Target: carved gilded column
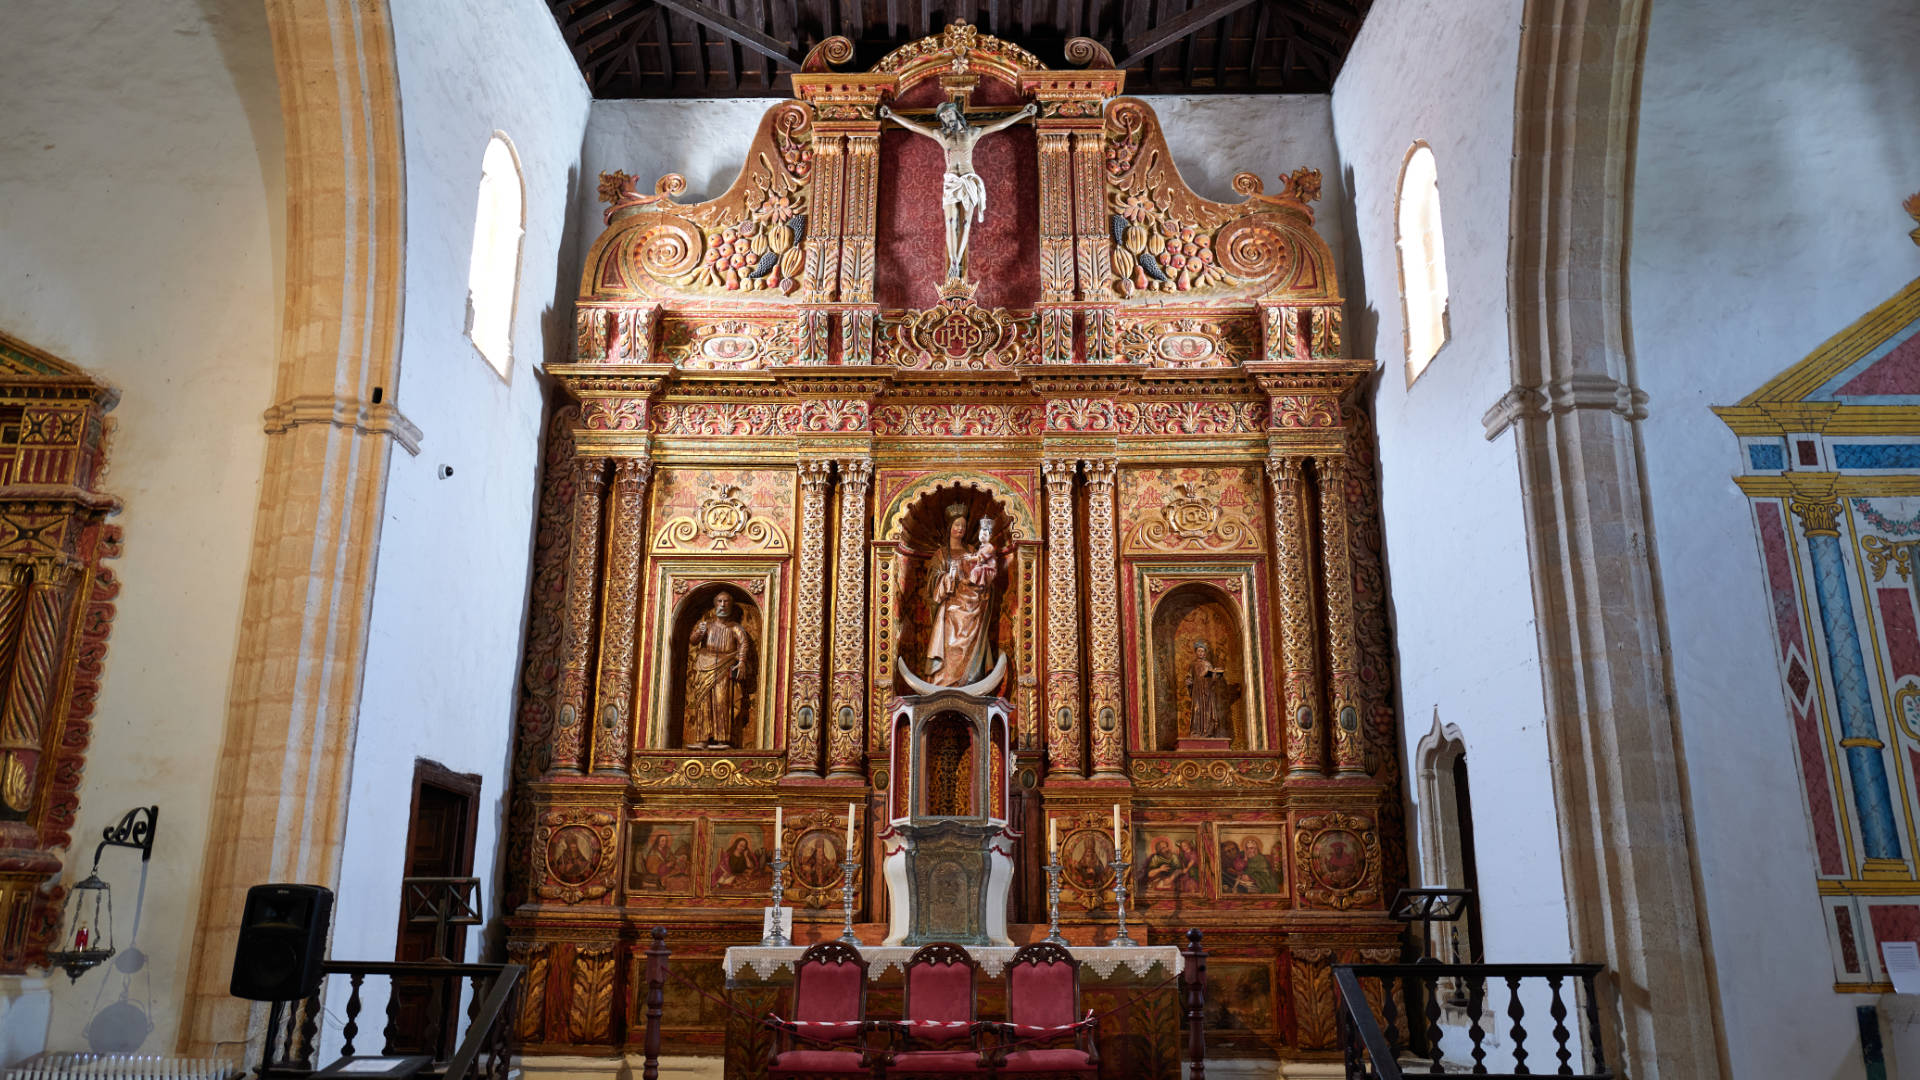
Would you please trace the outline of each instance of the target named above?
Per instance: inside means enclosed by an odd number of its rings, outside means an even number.
[[[603,621],[591,759],[594,773],[621,774],[629,769],[634,721],[634,675],[636,616],[645,543],[644,521],[651,462],[643,458],[619,458],[614,461],[603,605]]]
[[[848,304],[872,305],[875,283],[876,257],[875,227],[877,207],[879,130],[876,121],[871,132],[849,133],[846,137],[846,176],[843,215],[844,237],[841,248],[839,301]],[[878,308],[843,308],[839,311],[841,339],[841,364],[853,366],[872,364]]]
[[[1351,562],[1349,550],[1345,479],[1347,464],[1343,457],[1322,456],[1315,458],[1319,497],[1325,626],[1329,667],[1327,683],[1335,773],[1343,777],[1366,777],[1364,734],[1359,717],[1357,648],[1354,633]]]
[[[864,756],[865,698],[866,587],[868,498],[873,463],[862,459],[842,462],[834,615],[834,671],[832,691],[832,725],[828,744],[829,777],[859,777]]]
[[[0,714],[0,798],[9,817],[19,818],[30,810],[45,736],[63,673],[64,644],[72,600],[73,566],[61,558],[35,558],[25,600],[4,709]]]
[[[1073,159],[1076,263],[1079,298],[1083,301],[1111,301],[1112,246],[1106,190],[1105,156],[1106,138],[1103,125],[1075,132],[1073,136]],[[1113,362],[1117,347],[1116,309],[1109,305],[1082,308],[1085,361],[1092,363]]]
[[[794,666],[787,738],[787,775],[797,777],[819,776],[820,726],[824,654],[826,531],[826,505],[832,470],[831,460],[802,460],[798,467],[801,490],[801,505],[793,653]]]
[[[596,598],[600,564],[601,527],[607,483],[605,457],[580,457],[575,460],[572,535],[567,585],[567,619],[560,695],[551,744],[549,775],[581,772],[584,749],[582,718],[589,705],[591,675],[590,661],[595,641]]]
[[[1123,720],[1115,500],[1116,461],[1084,461],[1088,487],[1089,621],[1090,701],[1093,771],[1095,778],[1125,778],[1125,742]]]
[[[1043,471],[1048,491],[1047,562],[1048,667],[1046,741],[1050,766],[1067,776],[1082,775],[1079,708],[1081,691],[1078,587],[1073,497],[1074,477],[1077,465],[1074,460],[1051,460],[1044,463]]]
[[[1290,777],[1313,777],[1323,773],[1324,755],[1319,714],[1320,686],[1311,565],[1312,544],[1309,530],[1304,457],[1279,456],[1268,459],[1267,470],[1272,489],[1274,530],[1276,536],[1282,657],[1285,670],[1284,745]]]

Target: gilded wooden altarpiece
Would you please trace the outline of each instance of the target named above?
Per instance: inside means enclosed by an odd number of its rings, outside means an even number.
[[[1070,45],[1065,69],[959,23],[858,73],[835,70],[852,52],[839,38],[819,47],[761,123],[735,183],[714,200],[684,203],[682,178],[601,177],[607,226],[584,259],[573,358],[548,369],[559,385],[547,434],[508,848],[512,954],[531,965],[520,1034],[536,1051],[575,1052],[635,1045],[646,928],[670,925],[678,970],[717,991],[720,951],[757,938],[775,806],[785,811],[786,892],[805,934],[840,921],[836,876],[847,803],[861,806],[856,855],[868,866],[888,785],[887,708],[927,649],[925,569],[952,521],[990,519],[1002,570],[988,621],[1014,715],[1014,817],[1030,839],[1060,822],[1068,935],[1084,942],[1112,934],[1111,807],[1120,805],[1144,934],[1157,944],[1198,925],[1233,985],[1215,1045],[1224,1053],[1312,1057],[1334,1047],[1332,963],[1397,956],[1397,930],[1383,910],[1406,865],[1371,424],[1359,389],[1372,363],[1341,356],[1341,300],[1329,250],[1312,225],[1320,175],[1297,169],[1272,193],[1251,173],[1235,177],[1236,203],[1204,200],[1182,181],[1151,105],[1122,95],[1123,73],[1091,42]],[[750,603],[756,658],[742,734],[724,750],[678,744],[686,611],[722,588]],[[960,278],[942,278],[938,148],[882,121],[880,106],[915,117],[950,99],[987,118],[1037,105],[1038,115],[978,143],[989,205]],[[719,1051],[725,1019],[695,1000],[668,1003],[669,1042]],[[1043,839],[1022,845],[1012,919],[1044,924]],[[1227,682],[1219,737],[1191,741],[1195,670]],[[861,871],[860,918],[880,918],[885,882]],[[1194,669],[1197,640],[1218,660]]]
[[[107,466],[108,419],[119,395],[68,362],[0,333],[0,688],[0,972],[19,973],[42,963],[59,929],[63,889],[52,883],[60,873],[79,807],[79,788],[119,585],[105,561],[120,553],[120,529],[107,521],[120,504],[99,488]]]

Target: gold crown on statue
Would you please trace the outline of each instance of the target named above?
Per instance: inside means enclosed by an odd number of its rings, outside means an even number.
[[[968,513],[968,507],[967,503],[957,502],[949,505],[946,509],[945,514],[949,522],[955,519],[965,518]]]

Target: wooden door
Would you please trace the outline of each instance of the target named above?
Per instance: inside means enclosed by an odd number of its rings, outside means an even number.
[[[403,879],[471,876],[481,781],[477,775],[455,773],[432,761],[416,760]],[[439,1059],[449,1056],[454,1045],[460,997],[458,980],[396,979],[393,986],[395,1031],[388,1053],[435,1053]],[[435,956],[436,926],[409,921],[406,888],[403,880],[395,960],[410,962],[465,960],[466,926],[448,927],[444,958]]]

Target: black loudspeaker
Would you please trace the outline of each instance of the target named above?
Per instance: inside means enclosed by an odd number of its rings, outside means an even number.
[[[259,1001],[278,1002],[302,1000],[316,991],[322,978],[333,895],[326,887],[297,884],[265,884],[252,887],[248,892],[238,939],[230,987],[232,996]]]

